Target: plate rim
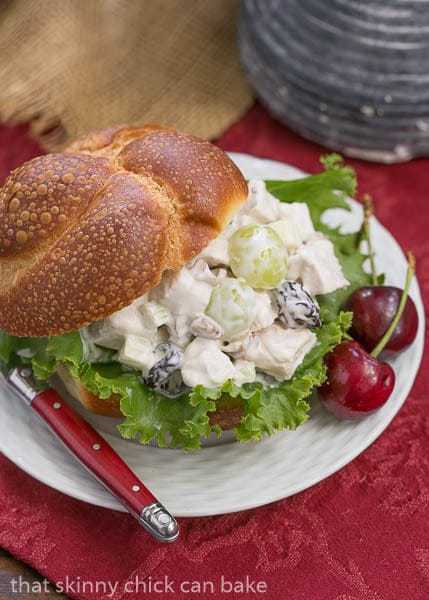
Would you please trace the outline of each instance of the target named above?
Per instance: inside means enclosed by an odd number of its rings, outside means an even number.
[[[224,507],[214,510],[203,509],[199,510],[173,512],[178,517],[199,517],[233,513],[268,505],[296,494],[310,488],[326,479],[354,460],[372,445],[389,426],[392,421],[404,404],[409,395],[420,368],[424,352],[425,310],[419,282],[415,276],[415,299],[417,300],[419,317],[419,329],[415,343],[419,345],[416,347],[415,370],[413,377],[407,380],[400,399],[394,411],[384,420],[380,421],[358,450],[344,456],[333,462],[329,469],[325,470],[322,478],[316,476],[305,480],[302,485],[298,483],[290,489],[286,495],[280,491],[277,495],[273,495],[269,501],[262,500],[258,502],[241,502],[235,505],[229,504],[228,509]],[[0,437],[0,452],[7,458],[31,477],[53,489],[75,499],[92,505],[126,513],[126,509],[112,496],[107,493],[95,498],[90,494],[85,493],[85,489],[70,489],[64,484],[56,485],[54,479],[43,473],[34,473],[21,456],[13,456],[13,452],[8,452],[8,448],[3,446]],[[306,176],[306,172],[286,162],[260,157],[245,153],[227,152],[232,159],[237,158],[257,160],[264,164],[269,163],[278,167],[287,167],[294,170],[297,176]],[[402,248],[390,231],[377,219],[378,224],[390,238],[391,242],[403,253]]]

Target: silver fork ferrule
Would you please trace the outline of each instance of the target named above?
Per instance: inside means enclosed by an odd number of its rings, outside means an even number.
[[[6,378],[10,385],[21,398],[29,405],[30,405],[39,392],[35,389],[34,384],[32,370],[28,367],[17,367],[9,372]]]
[[[139,522],[155,537],[161,541],[168,542],[172,542],[176,540],[179,534],[179,528],[176,520],[165,508],[161,503],[156,502],[144,508],[139,515]]]

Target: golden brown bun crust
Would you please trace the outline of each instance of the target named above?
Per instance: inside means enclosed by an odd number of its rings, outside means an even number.
[[[65,367],[60,366],[57,371],[58,375],[71,395],[82,403],[85,408],[91,412],[100,415],[115,418],[119,418],[123,416],[120,410],[120,402],[118,396],[114,395],[107,399],[102,400],[84,388],[79,380],[73,377]],[[232,405],[226,406],[225,402],[219,404],[218,408],[215,412],[209,413],[209,419],[212,426],[219,425],[224,431],[237,427],[240,423],[243,414],[243,408],[236,400]]]
[[[77,329],[103,318],[124,307],[156,285],[166,270],[177,270],[202,250],[225,226],[247,197],[247,187],[243,176],[224,152],[210,143],[176,131],[155,126],[136,127],[119,126],[93,133],[71,145],[67,152],[36,157],[11,173],[0,192],[0,330],[19,336],[57,335]]]
[[[120,410],[120,405],[119,396],[113,395],[106,399],[101,399],[87,390],[78,379],[72,376],[66,367],[60,365],[57,369],[57,374],[60,379],[71,396],[80,401],[85,408],[91,412],[103,416],[119,418],[123,416]]]
[[[209,414],[209,421],[211,426],[218,426],[225,431],[238,427],[244,414],[243,407],[230,407],[228,408],[219,408],[215,411]]]

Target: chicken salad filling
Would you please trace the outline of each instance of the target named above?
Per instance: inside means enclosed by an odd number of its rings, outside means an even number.
[[[166,273],[158,286],[126,308],[80,331],[82,342],[89,360],[102,360],[103,348],[115,352],[114,357],[124,368],[138,370],[147,386],[166,396],[178,396],[188,389],[201,385],[207,388],[217,388],[230,379],[238,386],[259,381],[265,386],[272,386],[291,379],[305,357],[319,343],[313,329],[321,325],[319,305],[316,296],[331,293],[349,284],[338,261],[332,241],[315,229],[306,202],[283,203],[268,192],[263,180],[251,180],[249,184],[249,196],[246,203],[221,234],[210,243],[199,255],[177,272]]]
[[[29,365],[41,389],[61,370],[101,401],[115,399],[122,416],[118,429],[123,438],[188,450],[200,448],[204,439],[227,428],[233,429],[236,441],[256,441],[280,431],[296,429],[309,418],[311,394],[327,380],[326,356],[347,337],[353,315],[344,309],[353,290],[371,283],[371,276],[363,265],[369,259],[362,242],[367,240],[365,226],[348,233],[325,222],[325,212],[331,209],[350,211],[349,197],[355,196],[356,175],[336,154],[321,158],[324,169],[316,174],[290,180],[251,181],[248,202],[219,236],[178,273],[169,273],[155,289],[126,308],[84,329],[47,337],[19,337],[0,331],[0,366],[7,369]],[[218,420],[221,415],[234,415],[234,421]]]

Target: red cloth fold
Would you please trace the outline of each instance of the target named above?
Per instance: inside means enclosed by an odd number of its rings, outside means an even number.
[[[203,519],[180,519],[182,534],[179,543],[166,546],[152,541],[128,515],[94,507],[72,499],[33,480],[4,458],[0,456],[0,545],[53,581],[71,584],[66,591],[70,597],[90,599],[119,598],[263,598],[287,600],[427,600],[429,596],[429,415],[427,405],[427,391],[429,380],[429,360],[426,356],[408,401],[386,432],[362,455],[335,475],[301,494],[265,507],[241,513]],[[371,193],[376,200],[377,215],[404,247],[412,249],[417,256],[418,274],[426,304],[429,298],[429,159],[420,159],[401,165],[387,166],[351,161],[358,171],[360,191]],[[311,172],[319,168],[318,157],[325,150],[302,139],[269,117],[260,107],[256,106],[218,142],[222,148],[285,161]],[[28,138],[24,127],[11,128],[1,127],[0,132],[0,179],[12,168],[40,152],[36,144]],[[109,582],[117,588],[110,594]],[[237,592],[229,592],[233,581]]]

